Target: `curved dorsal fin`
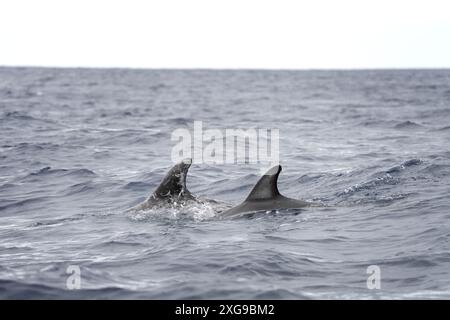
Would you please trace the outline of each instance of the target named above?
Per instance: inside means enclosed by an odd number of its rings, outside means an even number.
[[[277,165],[268,170],[260,179],[256,184],[248,196],[246,201],[258,200],[271,199],[281,195],[280,194],[277,187],[277,183],[278,177],[282,169],[280,165]]]
[[[186,181],[187,173],[191,165],[192,161],[190,158],[187,158],[182,161],[171,168],[162,181],[156,190],[153,192],[152,197],[155,198],[164,198],[173,197],[186,196],[190,197],[191,195],[186,186]]]

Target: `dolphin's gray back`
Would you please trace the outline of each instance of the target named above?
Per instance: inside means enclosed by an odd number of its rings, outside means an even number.
[[[222,213],[225,216],[235,216],[242,213],[266,210],[286,209],[295,208],[302,208],[310,205],[309,203],[301,200],[291,199],[280,194],[277,185],[278,177],[282,169],[280,165],[276,165],[269,170],[260,179],[256,184],[244,202]]]

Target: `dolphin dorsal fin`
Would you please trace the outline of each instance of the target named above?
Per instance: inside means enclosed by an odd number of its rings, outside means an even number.
[[[186,181],[187,173],[191,165],[192,161],[190,158],[187,158],[182,161],[171,168],[162,181],[158,187],[153,193],[150,197],[157,198],[163,198],[185,196],[191,196],[191,195],[186,186]]]
[[[282,169],[280,165],[277,165],[268,170],[260,179],[254,187],[248,196],[246,201],[261,200],[268,199],[272,199],[280,195],[277,187],[277,183],[278,177]]]

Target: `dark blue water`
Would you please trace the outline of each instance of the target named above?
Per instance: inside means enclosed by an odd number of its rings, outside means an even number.
[[[372,298],[450,298],[450,71],[190,71],[0,68],[0,298]],[[220,219],[211,207],[186,208],[186,213],[163,209],[156,213],[131,215],[123,211],[147,198],[171,166],[172,131],[178,128],[192,128],[193,120],[202,120],[205,128],[280,128],[280,159],[283,169],[279,183],[279,190],[288,196],[319,203],[323,206],[239,219]],[[235,204],[243,200],[260,176],[256,164],[215,165],[193,164],[188,177],[188,188],[196,195]],[[77,265],[81,272],[81,290],[67,290],[67,267]],[[381,269],[381,289],[368,290],[366,269],[375,264]]]

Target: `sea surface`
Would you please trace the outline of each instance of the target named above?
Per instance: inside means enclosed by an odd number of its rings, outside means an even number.
[[[338,299],[450,299],[450,70],[303,71],[223,70],[158,70],[15,68],[2,67],[0,71],[0,298],[44,299],[98,298],[119,299]],[[169,208],[131,214],[125,210],[147,199],[173,164],[171,153],[175,144],[171,137],[175,129],[193,130],[194,121],[202,121],[204,129],[264,128],[279,129],[279,159],[283,169],[279,181],[279,189],[284,195],[317,203],[318,207],[265,213],[234,219],[221,218],[214,207],[202,205],[178,209]],[[256,163],[197,163],[190,168],[187,184],[192,194],[232,205],[241,203],[260,176],[260,165]]]

